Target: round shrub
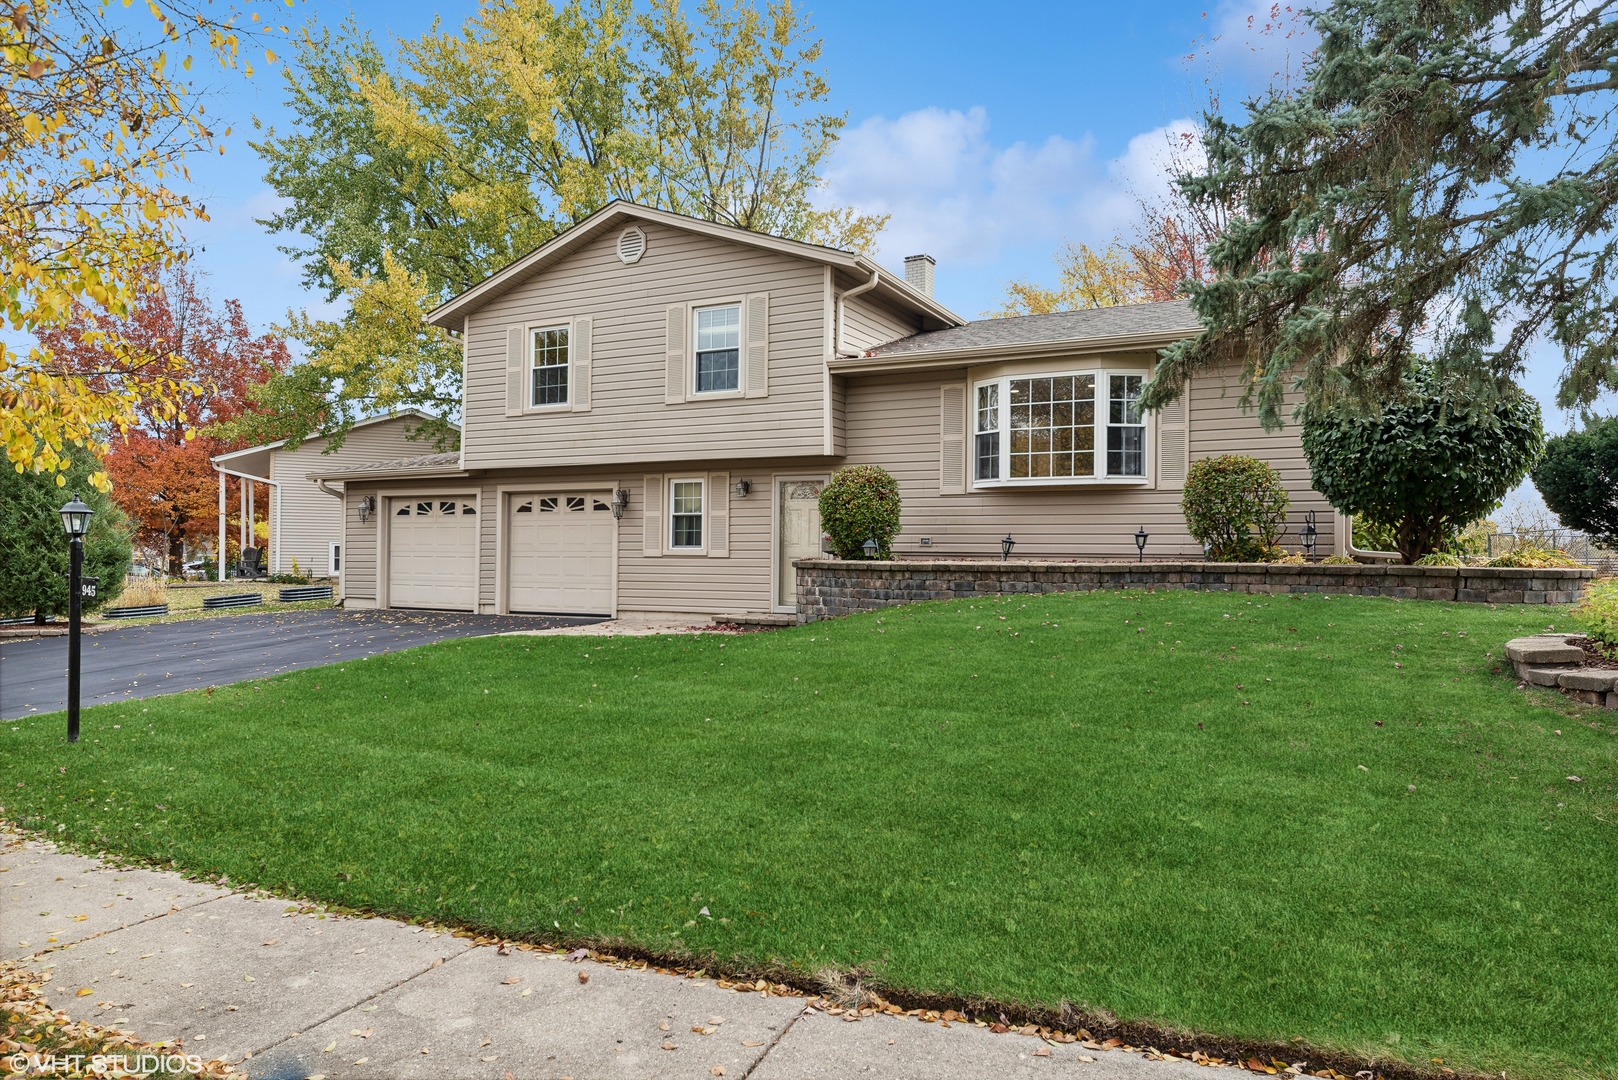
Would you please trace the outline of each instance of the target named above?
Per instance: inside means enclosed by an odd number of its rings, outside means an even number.
[[[1311,469],[1312,485],[1338,510],[1356,518],[1356,542],[1360,543],[1360,519],[1386,527],[1377,548],[1398,551],[1407,564],[1452,545],[1465,527],[1487,514],[1526,477],[1540,455],[1544,439],[1539,406],[1531,397],[1515,389],[1472,410],[1453,398],[1436,371],[1425,363],[1411,372],[1398,398],[1388,402],[1375,414],[1358,413],[1347,406],[1308,409],[1303,416],[1302,445]]]
[[[900,532],[901,499],[897,481],[886,470],[874,465],[857,465],[838,470],[822,490],[819,497],[819,511],[822,530],[829,535],[837,557],[844,559],[865,558],[863,546],[868,539],[875,538],[878,545],[877,558],[891,559],[891,539]]]
[[[1601,643],[1609,653],[1618,645],[1618,578],[1604,578],[1588,585],[1578,603],[1571,609],[1570,614],[1575,624],[1591,638]]]
[[[1241,455],[1227,455],[1199,460],[1191,465],[1185,484],[1182,508],[1191,536],[1208,547],[1209,557],[1216,561],[1272,561],[1283,556],[1278,544],[1291,502],[1278,472],[1264,461]]]

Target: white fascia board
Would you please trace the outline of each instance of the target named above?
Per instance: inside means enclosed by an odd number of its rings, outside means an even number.
[[[842,374],[878,373],[968,366],[984,362],[1042,358],[1055,355],[1087,355],[1099,353],[1163,348],[1200,333],[1201,328],[1183,332],[1127,335],[1048,342],[991,345],[964,349],[939,350],[872,356],[838,357],[829,364],[831,371]]]

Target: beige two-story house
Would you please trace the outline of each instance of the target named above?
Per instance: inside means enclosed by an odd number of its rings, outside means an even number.
[[[932,298],[933,260],[915,256],[899,276],[859,255],[713,224],[631,204],[615,203],[429,314],[464,342],[464,396],[460,453],[385,460],[315,474],[344,493],[343,595],[348,606],[441,608],[479,612],[785,614],[795,611],[794,560],[820,554],[819,487],[842,465],[876,463],[897,476],[903,494],[903,530],[894,545],[898,558],[997,558],[1008,534],[1020,559],[1135,559],[1137,529],[1148,531],[1147,558],[1201,558],[1178,507],[1190,461],[1238,451],[1275,463],[1292,492],[1296,528],[1316,509],[1322,551],[1332,551],[1340,530],[1324,500],[1312,491],[1296,428],[1269,434],[1238,408],[1239,386],[1200,378],[1183,401],[1156,414],[1142,411],[1138,397],[1159,349],[1197,331],[1188,306],[1169,303],[968,322]]]

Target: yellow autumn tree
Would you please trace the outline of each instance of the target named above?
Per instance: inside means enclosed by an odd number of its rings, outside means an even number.
[[[1024,279],[1008,282],[1000,307],[985,314],[989,317],[1008,317],[1113,306],[1141,302],[1145,296],[1135,260],[1125,251],[1113,246],[1097,251],[1084,244],[1067,242],[1057,254],[1058,284],[1053,289]]]
[[[241,45],[268,31],[259,15],[217,10],[205,0],[148,3],[145,15],[114,10],[107,0],[19,0],[0,20],[0,314],[12,331],[30,337],[67,324],[78,310],[124,318],[162,270],[184,260],[182,224],[206,218],[206,209],[175,189],[188,178],[185,158],[217,145],[202,102],[188,76],[195,59],[252,74]],[[144,355],[93,318],[84,338],[106,362],[71,365],[43,347],[0,340],[0,441],[13,468],[64,473],[78,452],[97,460],[110,434],[129,428],[142,405],[177,415],[189,384],[179,357]],[[103,490],[110,486],[102,470],[91,478]]]

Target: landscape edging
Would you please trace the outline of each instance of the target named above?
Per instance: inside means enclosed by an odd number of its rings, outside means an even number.
[[[1004,595],[1139,588],[1242,592],[1251,594],[1318,593],[1477,603],[1565,604],[1577,601],[1585,583],[1597,575],[1591,568],[1425,567],[1421,566],[1234,563],[970,561],[880,561],[811,559],[795,561],[799,622],[808,622],[916,602]]]

